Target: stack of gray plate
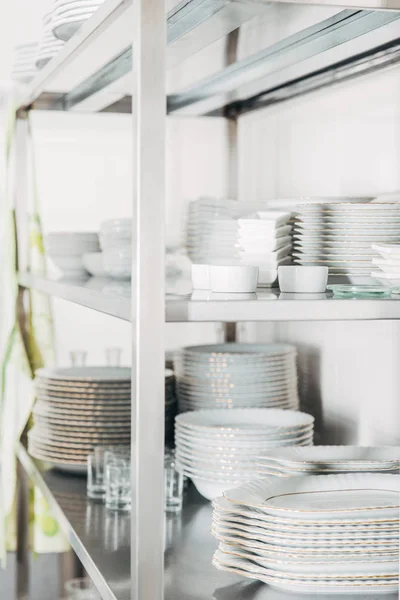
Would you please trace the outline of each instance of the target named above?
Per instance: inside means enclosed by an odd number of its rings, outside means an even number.
[[[38,49],[37,42],[33,43],[28,43],[15,46],[14,51],[14,61],[12,71],[12,77],[13,79],[22,83],[29,83],[34,77],[37,71],[35,63]]]
[[[188,347],[183,349],[175,360],[175,366],[179,412],[192,410],[222,408],[281,408],[297,410],[299,406],[299,400],[297,382],[296,347],[285,344],[250,344],[230,343]]]

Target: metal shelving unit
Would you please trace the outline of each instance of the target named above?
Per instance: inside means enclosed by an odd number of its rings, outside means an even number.
[[[166,294],[164,277],[165,157],[166,99],[169,114],[222,115],[231,119],[231,141],[235,142],[237,119],[242,113],[398,62],[400,55],[400,0],[353,0],[353,9],[342,9],[343,1],[329,0],[335,14],[250,56],[233,62],[218,72],[166,97],[166,72],[215,41],[231,33],[254,17],[265,15],[271,4],[279,7],[279,0],[182,0],[166,12],[164,0],[105,0],[104,4],[36,78],[19,105],[18,145],[23,169],[27,131],[23,120],[28,109],[131,112],[134,133],[133,182],[133,234],[135,254],[131,287],[103,281],[77,282],[53,281],[22,272],[19,276],[20,289],[30,288],[132,322],[132,457],[133,504],[131,516],[107,525],[107,514],[103,507],[86,502],[85,481],[51,472],[41,473],[21,445],[17,455],[26,472],[40,488],[54,509],[65,534],[105,600],[171,600],[228,598],[215,592],[218,587],[231,586],[229,600],[255,598],[261,586],[254,584],[243,596],[239,578],[216,571],[210,564],[214,543],[209,532],[211,507],[195,494],[190,494],[181,520],[165,519],[163,502],[164,406],[164,322],[374,320],[400,318],[400,300],[337,300],[328,295],[302,299],[266,290],[245,301],[212,296],[197,300],[188,295],[178,297]],[[24,188],[22,180],[19,202],[23,214]],[[123,541],[119,548],[115,536],[120,530]],[[164,549],[164,529],[168,533]],[[132,55],[136,64],[132,74]]]

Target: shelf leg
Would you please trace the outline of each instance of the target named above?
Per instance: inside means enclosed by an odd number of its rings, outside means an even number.
[[[133,246],[132,285],[132,357],[132,524],[131,559],[132,600],[162,600],[164,593],[163,576],[164,560],[164,348],[165,301],[164,296],[165,160],[166,94],[165,78],[166,42],[165,0],[134,0],[133,5],[133,81],[132,104],[133,134]]]

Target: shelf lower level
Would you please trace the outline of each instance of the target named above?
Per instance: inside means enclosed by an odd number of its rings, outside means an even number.
[[[331,293],[321,294],[284,294],[275,289],[267,290],[258,290],[256,294],[219,294],[207,292],[192,292],[189,281],[167,281],[166,310],[166,322],[241,322],[268,321],[332,321],[355,320],[400,320],[400,296],[377,299],[341,299],[333,298]],[[52,280],[22,272],[19,276],[19,284],[23,287],[32,289],[129,321],[131,317],[131,287],[129,282],[98,278],[77,281],[65,280]]]

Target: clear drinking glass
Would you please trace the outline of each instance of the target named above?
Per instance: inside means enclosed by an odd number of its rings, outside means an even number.
[[[110,348],[106,348],[106,358],[107,366],[119,366],[121,365],[121,361],[122,349],[117,347],[112,347]]]
[[[165,505],[165,512],[178,513],[182,510],[183,498],[183,492],[184,476],[176,467],[175,452],[172,450],[166,450],[164,460],[164,483]]]
[[[102,600],[100,595],[94,586],[90,578],[77,578],[67,581],[65,584],[65,589],[67,596],[67,600]]]
[[[99,500],[104,499],[105,493],[105,462],[106,456],[109,451],[108,447],[101,446],[97,446],[92,453],[87,456],[87,494],[89,498]]]
[[[77,367],[82,367],[86,365],[87,355],[87,351],[79,350],[75,350],[70,352],[70,358],[72,366]]]
[[[124,459],[122,460],[116,459],[116,460],[107,464],[106,471],[106,490],[105,499],[106,507],[111,510],[127,512],[131,510],[131,469],[130,462]]]

